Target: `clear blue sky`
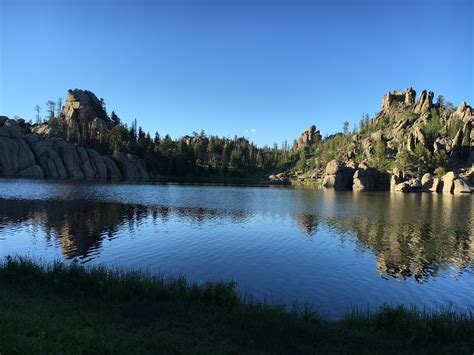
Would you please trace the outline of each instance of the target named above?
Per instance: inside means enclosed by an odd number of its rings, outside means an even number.
[[[343,120],[357,123],[364,111],[372,115],[379,110],[383,93],[412,86],[419,92],[426,88],[443,95],[457,106],[462,99],[474,105],[473,81],[473,0],[422,1],[408,0],[336,1],[209,1],[96,1],[0,0],[0,114],[33,119],[33,106],[64,95],[69,88],[89,89],[105,99],[109,113],[113,108],[126,123],[136,118],[145,130],[175,137],[203,129],[208,133],[226,136],[245,135],[260,145],[293,140],[307,125],[314,124],[326,135],[342,129]]]

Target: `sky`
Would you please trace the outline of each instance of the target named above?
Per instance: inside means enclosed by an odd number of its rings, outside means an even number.
[[[287,141],[291,143],[308,125],[315,124],[324,135],[342,130],[343,122],[358,123],[363,113],[374,114],[379,111],[383,93],[412,86],[418,93],[425,88],[443,96],[457,106],[463,99],[474,106],[473,38],[474,34],[474,9],[472,0],[397,0],[349,1],[193,0],[156,1],[64,0],[0,0],[0,115],[34,118],[34,106],[39,103],[46,111],[44,103],[49,99],[65,98],[68,88],[88,89],[104,99],[109,113],[113,110],[127,123],[135,119],[147,131],[169,134],[174,138],[197,131],[220,136],[245,136],[260,146]]]

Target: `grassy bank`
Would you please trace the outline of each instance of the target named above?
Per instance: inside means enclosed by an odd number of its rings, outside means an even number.
[[[45,266],[26,260],[8,258],[0,264],[0,353],[129,353],[297,353],[368,353],[442,353],[471,354],[474,350],[474,318],[448,312],[431,314],[400,308],[385,307],[370,315],[353,313],[336,322],[327,321],[308,311],[288,312],[281,307],[246,302],[235,292],[233,283],[188,284],[184,278],[170,280],[145,276],[137,272],[121,273],[99,268],[85,269],[76,265],[69,266],[59,263]]]

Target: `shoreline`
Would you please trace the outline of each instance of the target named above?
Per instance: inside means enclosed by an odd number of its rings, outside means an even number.
[[[474,347],[474,314],[459,314],[448,309],[430,313],[402,306],[396,307],[385,306],[372,313],[352,311],[337,321],[330,321],[320,316],[310,308],[286,310],[284,306],[261,302],[254,302],[236,293],[234,282],[224,282],[197,284],[188,283],[185,278],[164,278],[160,276],[150,276],[134,271],[128,272],[102,267],[86,268],[80,265],[63,263],[43,264],[19,257],[7,258],[0,262],[0,343],[0,351],[5,353],[31,351],[58,353],[66,351],[83,352],[119,352],[239,353],[243,352],[262,353],[288,353],[405,352],[431,353],[435,352],[470,353]]]

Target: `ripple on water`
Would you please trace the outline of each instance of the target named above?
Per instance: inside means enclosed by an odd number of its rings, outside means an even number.
[[[88,264],[102,263],[113,267],[132,268],[169,274],[184,274],[192,280],[236,280],[240,291],[288,303],[311,303],[328,315],[338,315],[353,306],[364,308],[385,303],[403,303],[433,306],[449,304],[464,308],[473,304],[470,297],[474,292],[473,258],[474,254],[474,217],[472,196],[442,196],[426,194],[355,193],[305,189],[288,189],[140,184],[108,184],[36,181],[0,180],[0,256],[11,254],[29,255],[50,260],[61,258]]]

